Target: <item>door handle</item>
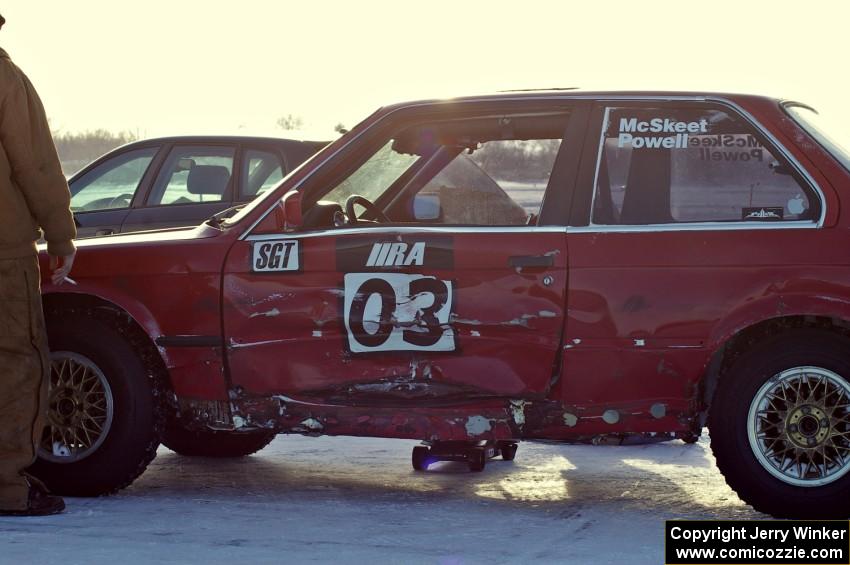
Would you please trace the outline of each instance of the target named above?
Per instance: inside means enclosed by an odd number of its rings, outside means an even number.
[[[509,257],[508,262],[511,267],[522,269],[545,269],[554,265],[554,260],[552,255],[541,255],[537,256],[513,256]]]
[[[114,229],[110,228],[102,228],[104,229],[100,229],[95,232],[95,236],[100,236],[111,235],[115,233]]]

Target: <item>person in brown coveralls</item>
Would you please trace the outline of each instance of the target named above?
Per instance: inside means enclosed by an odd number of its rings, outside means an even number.
[[[31,83],[4,51],[0,48],[0,515],[44,515],[57,513],[65,509],[62,498],[49,495],[43,485],[25,474],[25,469],[34,462],[45,416],[49,371],[47,339],[41,303],[39,266],[35,242],[44,234],[55,284],[61,284],[70,272],[75,255],[74,239],[76,232],[70,206],[70,194],[50,132],[43,106]],[[0,15],[0,28],[5,21]]]

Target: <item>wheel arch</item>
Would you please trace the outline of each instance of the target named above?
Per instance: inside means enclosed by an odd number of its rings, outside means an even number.
[[[723,340],[716,343],[705,369],[704,375],[699,384],[699,397],[702,408],[700,420],[701,426],[705,424],[711,407],[713,396],[719,382],[728,369],[739,356],[766,338],[790,331],[807,328],[826,330],[850,338],[850,314],[846,317],[817,314],[796,314],[768,318],[751,324],[732,332]]]
[[[102,321],[125,337],[135,350],[139,352],[153,382],[155,392],[167,413],[173,413],[177,408],[177,403],[164,354],[154,343],[151,332],[159,332],[158,327],[152,317],[145,311],[143,318],[145,325],[126,309],[119,305],[96,295],[68,292],[69,293],[56,292],[43,295],[42,301],[47,327],[54,321],[63,317],[81,314]]]

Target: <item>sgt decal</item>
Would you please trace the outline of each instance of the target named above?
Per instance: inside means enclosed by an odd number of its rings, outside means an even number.
[[[300,267],[299,246],[299,240],[270,240],[268,241],[257,241],[253,243],[252,264],[252,272],[286,272],[299,271]]]

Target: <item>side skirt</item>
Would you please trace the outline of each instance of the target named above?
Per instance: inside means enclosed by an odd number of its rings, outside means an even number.
[[[230,402],[234,429],[249,428],[275,429],[280,433],[298,433],[310,435],[331,435],[412,439],[427,441],[500,441],[524,439],[543,439],[573,441],[589,441],[596,437],[611,434],[680,434],[695,430],[696,415],[686,401],[669,399],[611,408],[604,406],[574,407],[551,401],[533,401],[509,399],[491,399],[472,402],[425,406],[412,404],[343,405],[313,398],[294,398],[283,395],[256,397],[241,395]]]

